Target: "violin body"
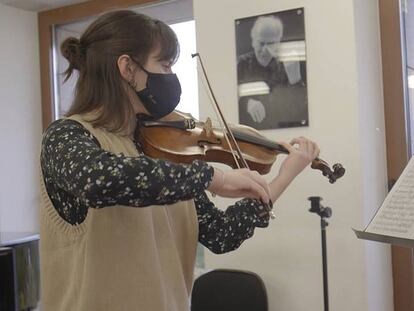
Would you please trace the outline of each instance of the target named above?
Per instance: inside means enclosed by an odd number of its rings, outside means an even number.
[[[190,163],[194,160],[198,159],[210,162],[224,163],[233,168],[238,168],[229,145],[222,130],[211,126],[209,122],[205,122],[195,121],[190,115],[176,111],[159,121],[158,126],[155,121],[150,127],[147,123],[139,122],[137,133],[137,138],[141,145],[145,154],[151,157],[164,159],[179,163]],[[276,159],[277,153],[273,150],[254,145],[250,143],[242,141],[238,141],[239,146],[250,168],[257,171],[262,174],[268,173]],[[161,122],[180,121],[188,120],[190,119],[194,120],[194,127],[185,129],[167,126],[172,124]],[[244,131],[251,135],[263,138],[257,131],[251,128],[242,126],[237,126],[231,130]]]
[[[231,145],[223,130],[212,126],[210,119],[205,122],[196,121],[190,114],[175,111],[164,118],[157,121],[138,119],[136,137],[146,155],[155,158],[163,159],[178,163],[189,163],[197,159],[212,162],[223,163],[233,168],[239,168],[237,163],[240,158],[239,154],[235,152],[235,146]],[[268,174],[279,153],[287,154],[288,152],[284,147],[267,139],[256,130],[250,127],[242,125],[230,126],[232,132],[244,159],[247,163],[249,168],[263,174]],[[319,159],[315,159],[312,164],[312,168],[321,170],[324,176],[328,176],[330,183],[334,182],[344,174],[345,170],[340,164],[335,164],[333,172],[325,162]]]

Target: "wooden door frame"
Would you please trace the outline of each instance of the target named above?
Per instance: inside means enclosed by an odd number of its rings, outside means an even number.
[[[118,9],[130,8],[152,3],[161,2],[152,0],[94,0],[38,13],[39,50],[40,64],[41,97],[42,101],[42,119],[43,131],[53,121],[54,109],[52,98],[52,59],[53,30],[55,26],[71,22],[75,22],[80,20],[98,15],[106,11]]]
[[[397,180],[406,165],[408,161],[408,142],[406,130],[406,119],[404,95],[404,80],[402,55],[401,32],[400,5],[400,0],[379,0],[379,8],[382,58],[384,105],[386,140],[388,181]],[[392,262],[393,282],[394,304],[394,311],[410,311],[414,310],[414,269],[413,262],[414,258],[412,249],[394,246],[392,246]]]

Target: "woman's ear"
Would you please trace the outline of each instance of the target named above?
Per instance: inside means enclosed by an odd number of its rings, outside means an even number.
[[[117,63],[118,68],[121,75],[126,82],[131,82],[134,78],[135,71],[136,69],[131,59],[128,55],[124,54],[118,58]]]

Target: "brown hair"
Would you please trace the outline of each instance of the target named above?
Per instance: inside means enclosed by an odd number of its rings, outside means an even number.
[[[111,131],[122,131],[134,113],[125,88],[123,80],[117,66],[119,56],[126,54],[137,60],[142,64],[146,63],[148,56],[157,43],[161,45],[161,51],[157,58],[174,62],[178,58],[179,48],[177,37],[168,25],[158,20],[145,15],[126,10],[121,10],[107,13],[101,16],[89,26],[79,39],[72,37],[66,39],[61,46],[61,52],[70,64],[65,72],[65,81],[71,76],[74,70],[79,70],[79,77],[76,85],[74,102],[66,115],[82,114],[97,110],[99,114],[92,122],[93,126],[103,127]]]

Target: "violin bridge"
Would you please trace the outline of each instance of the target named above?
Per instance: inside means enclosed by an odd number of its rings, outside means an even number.
[[[210,118],[208,117],[204,124],[204,125],[203,129],[207,137],[208,137],[212,136],[213,130],[212,122]]]

